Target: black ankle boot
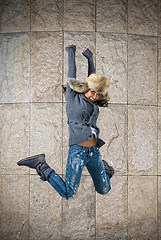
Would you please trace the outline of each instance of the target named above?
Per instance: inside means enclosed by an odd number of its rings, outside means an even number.
[[[46,181],[49,174],[53,171],[46,162],[45,159],[45,154],[41,154],[37,155],[23,159],[17,162],[18,166],[27,166],[27,167],[35,169],[40,177],[41,180]]]
[[[109,179],[113,177],[112,176],[114,175],[114,168],[108,165],[108,163],[104,160],[102,160],[103,162],[106,173],[109,175]]]
[[[36,170],[38,174],[39,175],[41,180],[46,181],[50,173],[54,171],[55,170],[51,169],[47,163],[39,163],[36,168]]]
[[[44,162],[44,163],[46,162],[45,159],[45,154],[41,154],[33,156],[32,156],[21,160],[17,162],[18,166],[28,166],[28,167],[36,169],[36,167],[41,161],[41,163]]]

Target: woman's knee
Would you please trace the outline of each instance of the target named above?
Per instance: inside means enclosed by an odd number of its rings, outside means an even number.
[[[77,192],[77,188],[72,189],[74,188],[67,188],[67,190],[66,199],[73,198],[74,198]]]
[[[104,195],[108,193],[111,189],[111,186],[110,185],[101,189],[96,190],[98,189],[95,190],[99,193],[99,194]]]

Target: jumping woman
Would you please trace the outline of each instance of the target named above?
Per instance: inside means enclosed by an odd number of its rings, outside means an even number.
[[[114,175],[114,170],[106,161],[102,160],[99,149],[105,142],[99,138],[99,129],[96,124],[99,113],[99,106],[107,106],[109,98],[108,95],[109,83],[105,77],[95,73],[95,69],[94,65],[92,52],[87,48],[85,48],[82,54],[88,59],[88,78],[83,82],[76,79],[76,70],[75,57],[76,45],[68,45],[66,49],[68,56],[68,75],[66,89],[66,110],[68,119],[69,131],[69,149],[66,170],[65,182],[46,162],[45,159],[45,154],[40,154],[20,160],[17,164],[20,166],[26,166],[35,169],[40,176],[41,180],[45,181],[47,180],[56,191],[63,197],[67,199],[76,195],[84,166],[86,166],[93,180],[94,186],[96,191],[101,194],[105,194],[109,192],[111,188],[110,183],[110,178]]]

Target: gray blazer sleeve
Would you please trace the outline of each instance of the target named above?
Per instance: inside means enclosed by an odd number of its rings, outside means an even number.
[[[73,98],[74,98],[77,93],[73,90],[71,89],[68,82],[67,81],[66,88],[66,100],[69,104],[70,102]]]

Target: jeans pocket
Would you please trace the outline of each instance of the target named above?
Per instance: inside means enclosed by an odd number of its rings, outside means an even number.
[[[78,158],[82,155],[83,151],[81,150],[74,150],[73,152],[72,150],[72,154],[71,152],[72,156],[74,156]]]

